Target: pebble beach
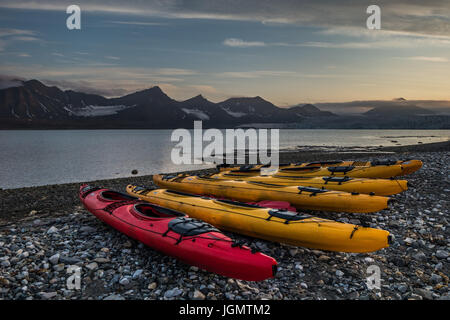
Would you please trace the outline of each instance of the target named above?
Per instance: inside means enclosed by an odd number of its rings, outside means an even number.
[[[392,197],[396,199],[388,209],[372,214],[352,214],[324,212],[307,212],[314,215],[339,221],[384,229],[395,235],[395,242],[389,247],[373,253],[360,254],[329,252],[289,246],[233,234],[232,237],[275,258],[280,266],[275,278],[259,282],[249,282],[226,278],[188,265],[155,251],[107,226],[83,208],[78,198],[79,183],[0,190],[0,299],[9,300],[62,299],[117,300],[139,299],[160,300],[184,299],[207,300],[283,299],[292,300],[304,299],[319,300],[328,299],[449,300],[450,233],[449,220],[450,177],[449,172],[450,142],[425,145],[382,148],[366,153],[307,151],[291,151],[282,155],[280,162],[309,161],[329,159],[370,159],[378,157],[396,159],[421,159],[424,164],[421,170],[405,177],[410,183],[410,189]],[[130,183],[152,186],[150,175],[91,182],[91,184],[121,191]],[[367,287],[368,267],[374,265],[380,268],[381,289]],[[69,266],[76,266],[80,276],[80,288],[67,286]]]

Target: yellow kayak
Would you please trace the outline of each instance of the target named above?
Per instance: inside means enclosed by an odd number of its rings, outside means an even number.
[[[394,237],[387,231],[348,224],[283,210],[264,208],[258,206],[245,204],[228,200],[218,200],[161,189],[151,190],[129,184],[126,191],[131,195],[160,206],[188,214],[192,218],[200,219],[221,229],[253,237],[286,244],[324,250],[347,252],[372,252],[389,246]]]
[[[211,179],[226,180],[240,180],[287,186],[303,186],[319,188],[324,188],[330,190],[349,192],[357,192],[367,194],[372,194],[382,196],[387,196],[397,194],[407,190],[408,188],[408,182],[404,180],[378,179],[339,177],[332,177],[328,176],[322,177],[281,176],[247,176],[226,172],[222,172],[217,174],[213,174],[209,176]]]
[[[169,175],[154,175],[153,180],[156,185],[163,188],[194,194],[200,194],[246,202],[254,202],[266,200],[277,201],[284,201],[288,202],[295,207],[301,209],[327,211],[340,212],[363,213],[375,212],[387,208],[389,199],[388,197],[345,192],[299,186],[286,186],[256,182],[229,180],[219,180],[206,177],[192,176],[182,174],[177,176]]]
[[[422,161],[418,160],[403,160],[401,161],[341,161],[328,161],[304,163],[296,164],[280,165],[276,176],[292,176],[292,175],[305,177],[318,176],[328,176],[364,178],[390,178],[410,174],[418,170],[422,167]],[[262,168],[269,167],[264,165],[246,165],[239,167],[218,166],[221,171],[227,171],[234,174],[248,176],[255,175],[259,175]]]

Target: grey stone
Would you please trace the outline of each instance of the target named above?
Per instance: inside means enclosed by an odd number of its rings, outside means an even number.
[[[343,272],[340,270],[336,270],[335,274],[340,278],[344,276],[344,272]]]
[[[80,228],[79,231],[86,234],[90,234],[96,232],[97,230],[98,229],[88,226],[84,226]]]
[[[408,289],[408,286],[404,284],[400,284],[402,285],[399,285],[397,289],[402,293],[406,293]]]
[[[112,294],[108,296],[103,299],[104,300],[124,300],[126,299],[119,294]]]
[[[0,264],[1,266],[6,268],[11,266],[11,264],[9,260],[3,260]]]
[[[193,299],[198,300],[204,300],[206,297],[201,291],[197,290],[195,290],[193,295]]]
[[[49,262],[55,265],[56,264],[58,264],[60,258],[60,254],[58,253],[57,253],[53,255],[49,258]]]
[[[433,273],[430,278],[430,280],[431,282],[436,284],[442,281],[442,276],[438,275]]]
[[[174,288],[170,290],[168,290],[164,293],[164,297],[167,298],[171,298],[176,297],[182,294],[184,292],[177,287]]]
[[[42,298],[40,299],[48,300],[53,298],[57,296],[57,293],[55,292],[39,292],[38,295]]]
[[[235,296],[234,294],[228,292],[226,293],[225,294],[226,299],[230,300],[234,300]]]
[[[141,277],[143,273],[143,270],[141,269],[139,269],[135,271],[132,276],[133,279],[137,279]]]
[[[92,270],[96,270],[98,268],[98,264],[95,262],[93,262],[87,265],[86,266],[87,269]]]
[[[56,272],[60,272],[64,270],[65,266],[65,265],[61,263],[61,264],[54,265],[53,268]]]
[[[433,293],[431,291],[421,288],[417,288],[413,291],[417,294],[425,299],[430,300],[434,299],[433,298]]]
[[[427,260],[427,256],[422,252],[421,251],[417,253],[412,256],[412,258],[418,261],[425,261]]]
[[[74,265],[78,263],[82,262],[82,260],[76,257],[74,257],[60,256],[59,262],[71,265]]]
[[[52,226],[52,227],[48,229],[47,234],[54,234],[59,232],[58,228],[57,228],[54,226]]]
[[[436,253],[436,257],[440,259],[446,259],[450,256],[449,255],[448,251],[442,250],[437,250]]]
[[[122,277],[124,278],[120,279],[119,283],[122,285],[126,286],[126,285],[130,284],[130,280],[126,277]]]

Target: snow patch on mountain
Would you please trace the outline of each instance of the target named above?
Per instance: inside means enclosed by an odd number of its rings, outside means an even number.
[[[11,114],[16,118],[20,118],[16,113],[13,106],[12,108],[11,106]]]
[[[230,115],[237,118],[242,117],[247,115],[247,113],[241,112],[234,112],[226,108],[221,108]]]
[[[41,107],[44,111],[45,113],[49,113],[49,111],[47,107],[43,104],[40,102],[39,103]]]
[[[33,116],[30,112],[29,106],[30,105],[26,104],[26,112],[27,116],[29,119],[33,118]]]
[[[76,116],[87,117],[91,117],[106,116],[116,114],[120,111],[129,108],[130,106],[121,105],[103,106],[86,105],[82,107],[77,109],[70,109],[66,107],[63,108],[72,114]],[[84,101],[81,102],[84,104]]]
[[[208,115],[204,112],[198,109],[194,109],[182,108],[180,109],[187,114],[193,115],[196,117],[201,120],[208,120],[210,119],[209,115]]]

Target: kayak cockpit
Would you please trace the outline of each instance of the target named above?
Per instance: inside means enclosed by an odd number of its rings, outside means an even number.
[[[138,203],[133,206],[133,211],[138,214],[142,216],[144,216],[148,218],[155,218],[160,219],[178,217],[185,217],[185,214],[177,211],[166,208],[151,204],[143,203]]]
[[[138,198],[131,196],[127,194],[122,193],[110,190],[105,190],[99,194],[99,198],[102,200],[107,201],[124,201],[137,200]]]

